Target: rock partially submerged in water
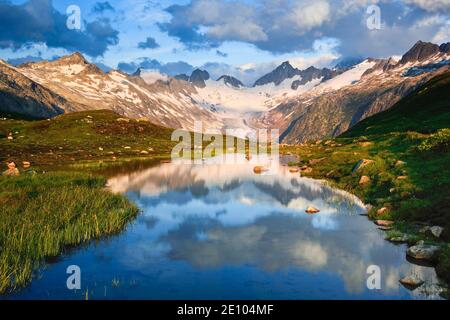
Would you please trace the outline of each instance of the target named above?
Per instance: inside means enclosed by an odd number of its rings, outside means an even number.
[[[388,227],[394,224],[394,221],[386,220],[376,220],[375,223],[376,224],[379,226]]]
[[[407,243],[409,239],[409,236],[407,234],[403,234],[399,236],[388,237],[387,240],[391,242],[398,243]]]
[[[409,275],[401,279],[400,278],[400,283],[406,287],[407,289],[411,289],[413,290],[419,287],[424,284],[424,281],[416,275],[414,273],[413,275]]]
[[[290,168],[289,171],[291,173],[298,173],[300,171],[299,168]]]
[[[440,249],[440,247],[432,245],[425,245],[422,240],[415,245],[408,248],[407,253],[408,256],[419,260],[432,260],[435,255]]]
[[[305,211],[306,213],[311,214],[315,214],[320,212],[321,211],[313,206],[308,206],[308,207]]]
[[[263,166],[255,166],[253,170],[255,174],[260,174],[267,171],[269,170]]]

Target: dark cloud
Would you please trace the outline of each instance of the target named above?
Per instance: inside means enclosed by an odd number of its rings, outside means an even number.
[[[92,11],[94,13],[98,13],[98,14],[102,13],[106,11],[110,11],[114,12],[115,10],[113,6],[107,1],[103,2],[98,2],[93,6]]]
[[[159,25],[160,30],[177,39],[188,49],[217,48],[223,43],[229,41],[238,41],[252,44],[263,50],[278,54],[311,49],[315,41],[324,37],[337,39],[341,44],[340,50],[344,55],[383,56],[403,52],[418,40],[433,41],[438,33],[444,36],[448,33],[448,11],[450,5],[443,1],[435,2],[427,0],[380,1],[364,0],[295,0],[256,0],[251,2],[240,0],[223,1],[219,0],[192,0],[184,5],[173,5],[165,9],[172,18],[167,22]],[[374,2],[381,8],[382,30],[369,30],[366,22],[368,18],[367,9]]]
[[[228,57],[228,54],[219,50],[216,50],[216,54],[221,57]]]
[[[54,9],[53,5],[51,0],[30,0],[21,5],[16,5],[6,2],[0,2],[0,48],[11,48],[15,50],[29,46],[35,43],[45,43],[48,47],[55,48],[62,48],[72,51],[79,51],[94,57],[103,55],[109,46],[117,44],[119,32],[113,29],[108,19],[102,19],[90,22],[86,22],[84,31],[68,29],[66,25],[67,17]]]
[[[151,37],[147,37],[147,39],[143,42],[141,42],[138,44],[138,48],[145,49],[155,49],[160,47],[160,46],[156,41],[155,39]]]
[[[14,66],[17,66],[24,63],[31,62],[39,62],[45,60],[40,56],[27,56],[23,57],[17,58],[12,58],[7,60],[8,63]]]

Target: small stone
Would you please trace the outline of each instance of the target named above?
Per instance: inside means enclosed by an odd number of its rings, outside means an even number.
[[[312,173],[313,169],[310,167],[306,167],[308,166],[304,167],[301,168],[303,174],[304,173]]]
[[[126,146],[123,148],[128,150],[132,148],[131,147],[127,146]]]
[[[306,213],[311,214],[315,214],[320,212],[321,211],[313,206],[308,206],[308,207],[305,211]]]
[[[399,160],[395,163],[395,167],[401,167],[407,164],[406,163],[406,162]]]
[[[402,199],[407,199],[411,197],[411,193],[409,192],[402,192],[401,195]]]
[[[376,220],[375,223],[376,224],[379,226],[390,226],[394,224],[394,221],[386,220]]]
[[[335,172],[335,170],[330,170],[332,171],[329,171],[326,175],[327,178],[330,178]]]
[[[362,159],[356,164],[352,171],[354,173],[369,165],[374,163],[374,161],[372,160],[366,159]]]
[[[13,162],[9,163],[8,164],[8,169],[1,174],[4,176],[19,176],[20,174],[19,170],[16,168],[16,164]]]
[[[7,139],[10,140],[14,140],[13,136],[8,136]]]
[[[299,169],[297,168],[290,168],[289,171],[291,173],[298,173],[299,171]]]
[[[401,176],[397,177],[397,180],[405,180],[409,177],[405,176]]]
[[[361,142],[358,144],[362,147],[368,147],[374,144],[371,142],[365,141],[367,142]]]
[[[396,189],[394,188],[392,188],[388,191],[391,193],[395,193],[396,191]]]
[[[23,161],[22,164],[24,168],[30,168],[31,167],[31,163],[27,161]]]
[[[362,176],[360,179],[359,183],[360,185],[364,185],[370,183],[371,181],[371,179],[367,176]]]
[[[262,166],[255,166],[253,170],[255,174],[260,174],[268,170]]]
[[[139,153],[143,155],[147,155],[150,154],[146,151],[144,150]]]
[[[378,229],[384,231],[389,231],[393,229],[392,227],[386,226],[379,226]]]
[[[104,149],[101,147],[98,148],[99,151],[103,151]]]
[[[323,157],[325,158],[315,159],[309,160],[309,164],[312,165],[318,164],[319,163],[325,160],[327,158]]]
[[[383,207],[377,210],[377,214],[378,216],[381,215],[388,213],[389,210],[387,209],[389,208]]]
[[[416,275],[409,275],[405,277],[401,279],[400,278],[400,283],[408,288],[414,289],[419,287],[425,282]]]

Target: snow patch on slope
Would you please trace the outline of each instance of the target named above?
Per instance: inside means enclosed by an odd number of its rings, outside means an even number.
[[[342,88],[353,84],[359,81],[364,73],[371,68],[375,66],[376,62],[370,62],[366,59],[365,61],[357,65],[351,69],[317,86],[317,91],[321,92],[333,90],[338,90]]]

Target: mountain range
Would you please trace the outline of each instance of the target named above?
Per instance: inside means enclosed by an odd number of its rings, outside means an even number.
[[[279,128],[283,143],[298,143],[339,135],[369,116],[388,109],[428,80],[450,68],[450,43],[439,45],[419,41],[399,59],[358,59],[329,68],[318,69],[312,66],[303,70],[296,69],[289,61],[284,62],[274,70],[260,78],[250,87],[245,86],[241,81],[229,75],[224,75],[214,80],[207,71],[198,69],[190,75],[166,76],[154,71],[140,69],[130,75],[117,70],[112,70],[106,73],[77,53],[52,61],[29,62],[15,67],[0,60],[0,111],[14,113],[39,118],[49,118],[64,113],[86,110],[109,109],[129,118],[145,118],[153,123],[171,128],[194,129],[194,122],[202,120],[207,131],[218,132],[226,128],[241,128],[243,136],[253,128]]]

